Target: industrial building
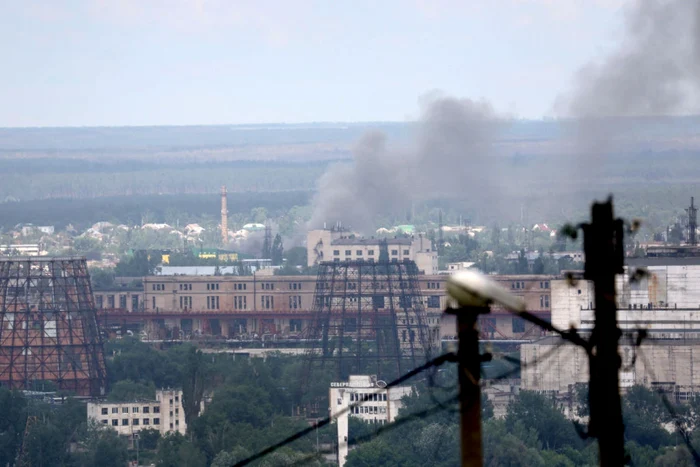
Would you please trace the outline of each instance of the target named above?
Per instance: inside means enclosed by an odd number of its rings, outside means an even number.
[[[133,326],[142,328],[149,339],[170,339],[183,337],[216,336],[241,340],[276,336],[297,339],[306,336],[313,319],[314,299],[318,277],[314,276],[266,276],[255,274],[250,276],[192,275],[150,276],[143,278],[143,290],[128,290],[120,289],[95,291],[95,301],[102,322],[114,326]],[[457,338],[454,317],[443,313],[448,304],[445,288],[446,275],[417,275],[416,282],[425,311],[426,321],[433,335],[438,328],[440,338]],[[550,319],[552,285],[555,277],[544,275],[520,275],[516,276],[492,276],[499,284],[525,299],[528,310],[545,319]],[[514,316],[505,310],[494,307],[491,314],[481,317],[482,340],[534,340],[544,335],[541,329]]]
[[[693,394],[700,392],[700,364],[696,370],[694,362],[700,361],[700,344],[697,340],[665,339],[645,341],[638,347],[622,339],[620,347],[620,354],[622,358],[622,368],[620,372],[620,385],[621,389],[637,385],[642,385],[663,390],[679,402],[688,400]],[[563,398],[571,398],[577,384],[587,384],[589,380],[588,359],[584,350],[557,337],[548,337],[533,343],[521,346],[521,389],[548,393]]]
[[[88,421],[93,420],[99,424],[112,428],[121,435],[132,436],[142,430],[154,429],[162,435],[175,432],[185,435],[187,427],[183,409],[182,390],[162,389],[156,391],[156,400],[150,400],[127,402],[109,402],[103,401],[87,402],[87,413]]]
[[[402,261],[407,260],[414,261],[421,272],[427,275],[437,274],[438,268],[438,260],[437,251],[433,249],[432,242],[422,234],[410,236],[399,236],[385,239],[360,237],[340,228],[309,231],[307,235],[307,265],[311,267],[327,261],[379,261],[380,251],[385,248],[389,261]]]
[[[700,256],[655,255],[651,257],[628,258],[624,274],[619,275],[616,280],[618,326],[623,332],[619,350],[623,360],[619,383],[622,388],[637,384],[664,389],[679,401],[686,400],[690,394],[700,392],[700,367],[695,371],[694,363],[700,355]],[[521,348],[522,376],[521,389],[549,392],[562,396],[570,394],[575,384],[588,382],[588,359],[583,350],[552,336],[535,342],[523,344]],[[551,324],[561,329],[575,328],[584,336],[590,335],[595,325],[595,307],[593,283],[581,279],[567,280],[551,280]],[[635,332],[643,329],[647,336],[638,349],[633,345]],[[640,268],[647,272],[643,274],[635,273]]]

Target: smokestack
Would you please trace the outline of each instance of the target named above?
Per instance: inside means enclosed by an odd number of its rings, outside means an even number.
[[[228,243],[228,237],[227,218],[228,214],[227,207],[227,193],[226,186],[221,186],[221,227],[222,245],[225,247]]]

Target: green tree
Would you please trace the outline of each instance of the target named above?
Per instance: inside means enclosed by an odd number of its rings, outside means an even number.
[[[0,465],[13,465],[19,448],[21,444],[27,417],[27,401],[21,392],[17,391],[12,391],[0,386]]]
[[[283,242],[280,234],[278,233],[275,237],[271,249],[270,256],[273,265],[281,265],[283,261],[284,250],[283,246]]]
[[[126,439],[120,436],[114,430],[97,425],[89,426],[87,437],[84,443],[84,450],[79,457],[79,464],[83,467],[101,466],[110,467],[122,467],[128,463],[128,447]]]
[[[148,384],[136,382],[127,379],[118,381],[111,386],[108,396],[108,401],[119,402],[126,402],[140,400],[151,400],[155,399],[155,385],[151,382]]]
[[[182,401],[185,418],[187,424],[191,424],[194,419],[198,417],[205,388],[205,376],[206,368],[203,361],[203,356],[202,352],[191,346],[187,355],[185,365],[183,371],[183,379],[182,383],[183,393],[183,401]]]

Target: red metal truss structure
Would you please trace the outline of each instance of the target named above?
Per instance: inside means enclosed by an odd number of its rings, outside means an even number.
[[[350,374],[372,374],[384,378],[394,377],[430,358],[432,348],[428,324],[418,281],[418,269],[415,262],[406,260],[377,262],[361,261],[326,262],[320,263],[316,285],[313,310],[314,316],[309,335],[314,345],[307,354],[309,368],[320,367],[334,374],[343,381]]]
[[[104,354],[100,329],[98,325],[86,260],[80,257],[0,257],[0,385],[15,389],[34,389],[39,382],[53,382],[58,389],[69,391],[82,396],[104,395],[106,382]]]

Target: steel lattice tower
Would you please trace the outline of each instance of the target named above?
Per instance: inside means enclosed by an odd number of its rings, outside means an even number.
[[[420,364],[430,357],[432,351],[424,304],[421,295],[417,277],[418,271],[415,262],[406,260],[401,262],[393,261],[370,262],[364,261],[322,262],[319,267],[314,300],[314,319],[308,336],[314,344],[307,354],[307,378],[313,378],[313,368],[322,369],[326,375],[344,379],[351,374],[371,374],[388,380]]]
[[[39,381],[54,382],[59,389],[70,391],[83,396],[104,395],[106,382],[103,346],[95,309],[90,280],[85,259],[77,257],[46,258],[34,257],[0,257],[0,385],[15,389],[34,389]]]

